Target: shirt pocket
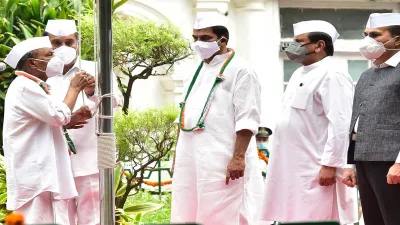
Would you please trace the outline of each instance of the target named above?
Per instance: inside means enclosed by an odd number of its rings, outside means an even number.
[[[217,115],[227,115],[227,111],[232,103],[231,95],[230,92],[227,91],[222,88],[219,88],[215,91],[213,99],[211,99],[211,106],[210,111],[214,111]]]
[[[305,110],[308,108],[309,104],[310,101],[312,97],[312,93],[311,93],[304,88],[298,88],[296,92],[293,97],[293,100],[291,106],[293,108],[301,110]]]

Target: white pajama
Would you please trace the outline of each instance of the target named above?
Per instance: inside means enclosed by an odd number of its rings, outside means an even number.
[[[53,197],[51,192],[42,192],[31,200],[15,210],[14,212],[24,214],[24,219],[26,224],[51,224],[55,222],[55,213],[53,207]]]
[[[99,198],[99,173],[80,177],[75,177],[75,182],[77,190],[79,195],[76,199],[57,201],[55,205],[57,214],[57,223],[64,225],[76,225],[78,220],[79,225],[95,225],[100,223],[100,211],[99,207],[100,203]]]

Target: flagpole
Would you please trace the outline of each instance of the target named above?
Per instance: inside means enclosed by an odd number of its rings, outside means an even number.
[[[112,93],[112,17],[112,0],[97,0],[98,4],[98,11],[99,39],[99,46],[95,46],[95,48],[99,48],[99,54],[100,58],[99,62],[100,66],[99,75],[100,81],[100,96]],[[101,225],[115,225],[115,203],[114,180],[114,168],[104,168],[100,170],[100,208],[101,212],[100,221]],[[113,115],[112,98],[105,98],[100,105],[99,130],[101,134],[113,134]]]

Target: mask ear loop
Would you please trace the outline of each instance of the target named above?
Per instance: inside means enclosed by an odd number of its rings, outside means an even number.
[[[383,48],[384,46],[385,50],[396,51],[400,51],[400,49],[389,49],[385,47],[386,44],[397,38],[400,38],[400,36],[395,36],[397,37],[394,37],[388,41],[383,44]]]

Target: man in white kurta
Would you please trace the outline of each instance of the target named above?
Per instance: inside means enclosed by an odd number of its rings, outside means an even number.
[[[77,195],[70,164],[68,146],[61,127],[71,122],[71,111],[79,93],[85,86],[76,87],[76,81],[81,75],[76,75],[72,80],[67,96],[63,100],[58,100],[53,96],[48,94],[39,84],[46,81],[48,77],[62,74],[63,65],[60,59],[56,60],[52,53],[50,40],[46,37],[39,37],[25,40],[14,47],[6,58],[5,62],[17,70],[17,76],[8,89],[5,100],[5,110],[3,132],[3,138],[7,179],[7,209],[22,213],[25,218],[25,222],[29,224],[45,224],[54,222],[53,199],[70,199],[76,197]],[[52,89],[49,85],[50,93]]]
[[[81,128],[69,130],[69,133],[77,149],[77,154],[71,155],[72,168],[76,186],[79,196],[74,200],[56,202],[57,211],[60,211],[58,221],[59,223],[75,225],[77,220],[80,225],[94,225],[100,223],[99,179],[99,172],[97,164],[97,146],[96,125],[95,117],[91,117]],[[48,83],[55,87],[54,93],[60,100],[64,98],[70,84],[70,80],[74,73],[80,71],[86,71],[89,75],[97,76],[94,62],[82,60],[77,56],[79,35],[77,32],[76,25],[74,20],[49,20],[45,30],[51,41],[55,54],[60,56],[65,62],[64,72],[62,76],[49,79]],[[80,95],[75,106],[74,111],[85,105],[87,105],[94,112],[97,98],[94,94],[94,87],[85,89],[85,95]],[[122,104],[123,98],[115,79],[113,91],[116,97],[113,98],[114,107]]]
[[[256,143],[254,136],[257,132],[260,121],[260,85],[254,71],[239,56],[234,56],[223,73],[224,80],[217,85],[213,97],[210,101],[211,105],[204,121],[204,128],[191,132],[185,132],[181,129],[177,145],[172,192],[171,223],[197,222],[206,225],[240,225],[255,224],[258,219],[262,194],[262,178],[260,173]],[[233,53],[232,49],[225,49],[230,35],[222,20],[226,18],[222,17],[209,17],[197,18],[193,35],[196,42],[193,46],[205,62],[198,74],[198,78],[194,84],[188,96],[182,117],[185,129],[195,127],[206,102],[207,97],[223,65]],[[187,82],[185,93],[190,89]],[[189,82],[194,78],[189,76]]]
[[[295,71],[290,80],[284,95],[281,115],[277,123],[273,140],[264,195],[264,203],[262,215],[262,220],[287,222],[302,221],[319,221],[336,220],[344,224],[357,222],[357,204],[356,191],[343,185],[340,178],[342,169],[346,164],[348,140],[348,129],[350,121],[353,97],[353,85],[351,77],[344,71],[337,67],[331,57],[334,51],[333,44],[339,35],[331,24],[324,21],[304,21],[294,25],[294,41],[285,51],[289,59],[304,65]]]

